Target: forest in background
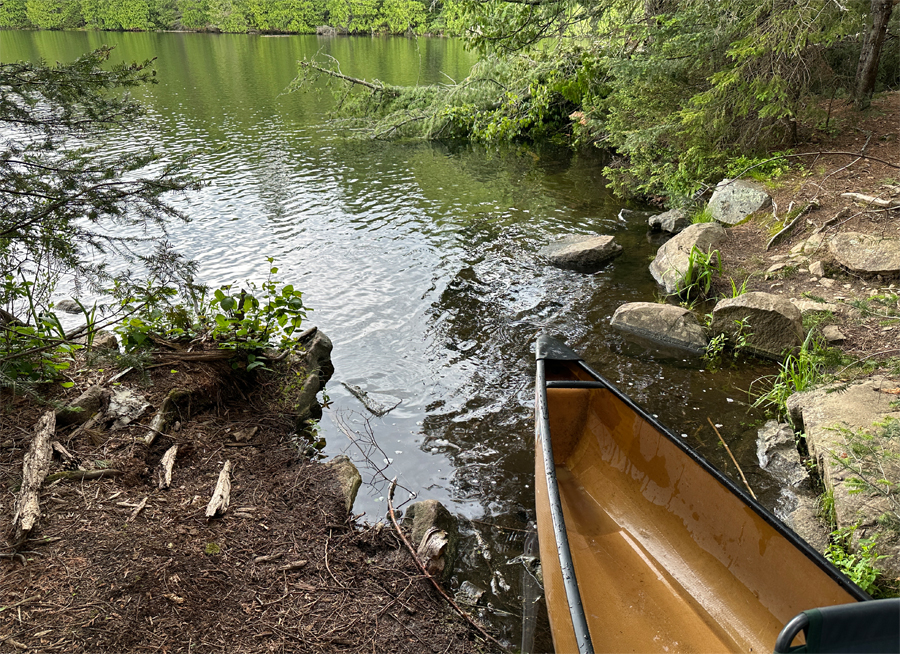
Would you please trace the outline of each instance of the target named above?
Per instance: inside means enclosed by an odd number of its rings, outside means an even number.
[[[442,3],[417,0],[1,0],[0,5],[0,28],[85,29],[132,31],[176,30],[236,33],[315,33],[319,26],[330,26],[339,32],[357,34],[447,33]]]
[[[459,83],[404,88],[342,76],[335,61],[302,61],[297,87],[326,75],[338,80],[339,118],[374,138],[466,139],[486,143],[551,140],[573,146],[595,146],[617,155],[604,172],[617,195],[648,198],[674,206],[687,206],[723,177],[739,176],[752,169],[763,176],[790,165],[786,159],[772,159],[772,153],[786,153],[799,144],[842,128],[833,118],[835,110],[849,103],[859,111],[867,110],[873,93],[900,89],[900,11],[893,11],[899,0],[728,0],[692,2],[669,0],[457,0],[453,21],[482,56],[468,77]]]

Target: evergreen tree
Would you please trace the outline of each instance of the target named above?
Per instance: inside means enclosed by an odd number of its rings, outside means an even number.
[[[20,63],[0,64],[0,244],[0,279],[7,281],[0,289],[0,305],[10,306],[27,285],[29,296],[46,301],[58,273],[74,273],[82,280],[99,285],[110,281],[101,259],[104,252],[112,252],[156,267],[161,260],[134,253],[132,245],[148,240],[143,231],[156,228],[163,237],[167,220],[186,218],[165,201],[167,194],[199,188],[198,182],[186,173],[188,157],[165,158],[151,148],[119,155],[107,152],[98,138],[112,127],[124,127],[140,119],[144,110],[123,91],[155,80],[149,62],[117,65],[104,70],[111,49],[103,47],[68,64]],[[178,259],[166,254],[165,260],[178,264]],[[135,235],[130,237],[121,235],[130,228]]]

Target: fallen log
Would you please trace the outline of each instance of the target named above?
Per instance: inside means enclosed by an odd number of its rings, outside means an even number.
[[[160,462],[159,475],[159,480],[158,489],[168,489],[171,485],[174,464],[178,449],[178,445],[174,445],[165,452]]]
[[[23,475],[21,487],[14,506],[12,525],[12,541],[15,547],[23,543],[40,517],[39,491],[49,471],[52,454],[50,439],[55,434],[56,420],[55,412],[49,411],[42,416],[35,426],[35,435],[29,448],[23,459]]]
[[[230,503],[231,477],[230,479],[231,465],[230,461],[226,461],[219,475],[217,483],[214,492],[206,510],[206,517],[211,518],[223,515],[227,510]]]

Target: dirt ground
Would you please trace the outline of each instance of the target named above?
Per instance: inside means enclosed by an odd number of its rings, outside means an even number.
[[[278,386],[272,379],[256,382],[234,375],[226,363],[169,363],[152,367],[146,380],[136,371],[110,383],[117,370],[97,361],[71,375],[76,386],[63,393],[57,384],[55,401],[71,400],[92,383],[142,394],[153,407],[131,425],[116,431],[86,430],[74,437],[75,425],[58,429],[55,436],[86,469],[111,468],[123,473],[104,479],[45,482],[41,495],[42,519],[16,555],[7,540],[14,495],[22,477],[22,459],[39,416],[49,408],[25,395],[0,394],[0,652],[425,652],[452,653],[497,651],[451,610],[417,569],[391,526],[359,526],[348,515],[330,469],[299,454],[292,419],[279,411]],[[177,432],[157,438],[150,448],[140,442],[154,412],[172,387],[193,389],[190,401],[179,409]],[[222,518],[206,520],[205,510],[225,460],[233,464],[231,506]],[[179,444],[171,489],[158,489],[156,468],[165,450]],[[65,467],[59,459],[53,459],[51,475]],[[243,441],[251,427],[260,428],[248,441]]]
[[[894,93],[876,99],[868,112],[859,114],[847,105],[835,103],[831,110],[830,132],[818,131],[807,135],[808,142],[795,149],[808,155],[791,160],[803,166],[767,183],[774,200],[772,209],[765,210],[744,224],[727,229],[728,239],[719,247],[726,272],[717,291],[724,294],[728,276],[739,283],[748,278],[747,290],[777,293],[793,298],[836,303],[841,308],[830,320],[845,336],[844,342],[832,344],[856,359],[868,358],[874,361],[900,356],[900,322],[887,321],[877,314],[865,315],[853,306],[854,302],[875,294],[898,296],[900,279],[866,278],[841,269],[823,247],[805,262],[790,259],[791,250],[821,228],[824,236],[853,231],[888,237],[900,237],[900,210],[868,205],[840,195],[844,193],[856,193],[893,201],[893,206],[900,205],[900,94]],[[766,246],[792,208],[804,207],[811,201],[818,205],[803,215],[793,229],[767,250]],[[809,262],[823,261],[826,275],[819,279],[808,272]],[[781,270],[766,274],[770,267],[787,263]],[[886,308],[885,314],[900,312],[899,305]]]

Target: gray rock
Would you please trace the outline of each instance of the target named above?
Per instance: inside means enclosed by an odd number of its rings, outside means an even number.
[[[390,395],[365,391],[361,387],[343,382],[340,383],[348,389],[348,391],[361,402],[367,410],[377,417],[381,417],[385,415],[395,408],[401,403],[400,399]]]
[[[315,417],[319,417],[319,405],[317,399],[317,395],[322,386],[319,375],[314,373],[309,373],[294,401],[293,410],[296,420],[298,424],[303,422],[315,414]]]
[[[699,353],[705,351],[708,342],[703,329],[692,312],[684,308],[671,305],[645,302],[625,303],[617,308],[610,323],[613,327],[665,345],[671,345]]]
[[[75,301],[68,298],[66,298],[54,303],[54,309],[60,311],[71,314],[77,314],[82,313],[81,309]]]
[[[90,387],[70,404],[56,412],[56,423],[58,427],[87,422],[97,412],[105,410],[110,403],[110,391],[97,385]]]
[[[760,466],[782,482],[790,486],[796,487],[808,481],[809,477],[807,470],[801,460],[797,449],[794,431],[787,423],[781,423],[771,420],[758,430],[757,445],[757,454]]]
[[[846,232],[835,235],[829,242],[828,246],[831,253],[840,264],[851,271],[871,275],[878,274],[892,276],[900,274],[900,240],[883,238],[871,235],[853,232]]]
[[[452,574],[457,555],[459,540],[458,521],[438,500],[424,500],[411,505],[403,518],[403,524],[411,530],[410,540],[413,545],[418,548],[422,542],[424,537],[434,530],[439,530],[445,532],[448,543],[444,549],[443,581],[448,580]]]
[[[672,233],[677,233],[682,231],[690,225],[690,221],[683,210],[675,208],[658,215],[651,216],[649,220],[649,226],[652,231],[662,231]]]
[[[784,297],[760,292],[749,292],[737,297],[722,300],[714,307],[711,329],[713,335],[725,334],[733,343],[739,335],[738,321],[745,321],[746,326],[743,332],[747,349],[762,357],[780,360],[784,355],[799,348],[802,343],[804,335],[800,310]]]
[[[812,255],[822,250],[827,243],[826,237],[821,234],[814,234],[804,241],[802,241],[793,247],[790,252],[793,258],[801,258]]]
[[[818,302],[811,300],[795,299],[793,298],[789,301],[800,310],[802,317],[809,314],[830,312],[836,314],[841,311],[841,306],[831,303]]]
[[[900,420],[900,409],[891,403],[897,396],[891,392],[900,387],[900,378],[874,377],[847,385],[839,384],[792,395],[786,402],[795,427],[806,434],[809,451],[826,488],[833,494],[836,527],[845,528],[860,525],[853,536],[870,537],[877,533],[876,552],[888,556],[877,563],[891,579],[900,576],[900,533],[888,526],[879,524],[879,517],[897,511],[889,499],[882,494],[859,488],[855,482],[861,475],[873,480],[886,479],[895,481],[900,478],[900,442],[895,438],[877,437],[878,425],[888,419]],[[872,452],[861,459],[857,455],[863,451],[851,446],[855,441]],[[872,438],[859,437],[860,432]]]
[[[771,197],[760,185],[748,181],[723,179],[717,186],[708,204],[708,208],[715,221],[731,225],[739,223],[752,214],[771,205]]]
[[[810,274],[816,277],[820,278],[825,276],[825,272],[824,265],[822,261],[816,261],[809,266],[809,270]]]
[[[144,397],[126,388],[120,388],[112,393],[107,411],[107,417],[114,421],[110,430],[118,430],[127,426],[142,416],[151,406]]]
[[[563,238],[540,249],[539,254],[547,259],[553,266],[585,272],[597,271],[605,263],[621,253],[622,247],[616,243],[613,236],[603,235],[594,236],[586,235],[572,235]]]
[[[117,350],[119,346],[117,338],[113,333],[106,330],[97,330],[93,335],[91,342],[91,347],[96,350]],[[88,338],[86,334],[75,339],[76,344],[88,346]]]
[[[311,336],[311,340],[305,344],[305,353],[303,357],[303,362],[309,372],[317,372],[320,378],[321,384],[323,387],[334,373],[334,368],[330,356],[333,349],[333,343],[327,335],[320,330],[316,330]]]
[[[837,326],[833,325],[828,325],[822,328],[822,335],[829,344],[836,344],[842,342],[847,339]]]
[[[472,606],[477,606],[483,604],[483,597],[487,591],[466,580],[462,582],[454,597],[457,603]]]
[[[650,265],[650,271],[655,280],[664,287],[667,293],[673,293],[677,290],[679,282],[685,278],[689,268],[691,251],[695,246],[706,254],[715,249],[716,245],[726,238],[725,228],[716,223],[698,223],[690,226],[680,233],[672,238],[660,247],[655,258]]]
[[[361,476],[358,470],[351,460],[346,455],[340,455],[323,464],[333,472],[340,486],[341,493],[344,499],[344,505],[348,515],[350,514],[362,481]]]

